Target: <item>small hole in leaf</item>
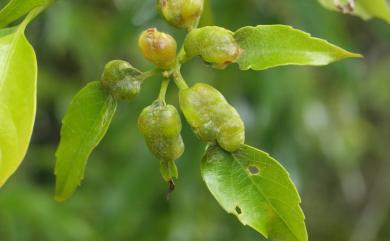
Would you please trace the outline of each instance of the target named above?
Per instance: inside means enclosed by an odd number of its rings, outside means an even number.
[[[249,166],[248,169],[251,174],[255,175],[259,173],[259,169],[255,166]]]
[[[236,205],[235,210],[237,214],[241,214],[242,212],[240,207],[238,205],[237,207]]]

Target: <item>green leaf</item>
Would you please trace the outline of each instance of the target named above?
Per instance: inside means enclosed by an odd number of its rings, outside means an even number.
[[[32,11],[20,25],[16,27],[0,30],[0,188],[4,184],[9,177],[14,173],[26,154],[32,133],[35,116],[36,104],[37,61],[34,50],[24,35],[24,31],[27,25],[36,14],[36,11]]]
[[[354,57],[361,57],[361,55],[352,53],[342,49],[321,39],[312,37],[306,33],[288,26],[282,25],[261,25],[254,27],[247,26],[236,31],[235,38],[241,48],[242,52],[237,62],[242,70],[254,69],[255,70],[262,70],[273,67],[287,65],[325,65],[331,62],[345,58]]]
[[[3,6],[5,7],[0,10],[0,28],[6,26],[10,23],[16,20],[22,16],[26,14],[32,10],[38,7],[45,7],[49,5],[53,0],[10,0],[7,5]]]
[[[83,178],[85,168],[88,157],[104,136],[109,126],[116,109],[117,104],[114,98],[106,93],[103,89],[100,82],[95,81],[90,83],[76,94],[69,106],[62,123],[60,143],[56,152],[56,164],[55,168],[56,182],[56,188],[55,199],[62,202],[71,196]]]
[[[390,24],[390,8],[388,3],[384,0],[354,0],[356,1],[350,0],[318,0],[324,7],[328,9],[358,16],[365,20],[373,18],[379,18],[384,20]]]
[[[301,201],[299,195],[286,170],[275,160],[266,153],[244,144],[238,151],[231,153],[225,151],[218,146],[215,145],[208,148],[202,160],[201,167],[202,176],[212,194],[227,212],[233,214],[245,225],[250,226],[268,238],[286,241],[304,241],[308,240],[304,219],[304,215],[299,205]]]

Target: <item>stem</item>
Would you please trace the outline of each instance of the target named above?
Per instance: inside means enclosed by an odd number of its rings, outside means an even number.
[[[172,69],[171,74],[173,77],[174,81],[176,85],[180,90],[188,88],[188,86],[184,79],[183,78],[180,71],[182,64],[189,60],[191,58],[188,58],[184,49],[184,46],[182,46],[179,51],[178,55],[177,56],[177,65]]]
[[[188,27],[187,30],[189,32],[193,31],[192,30],[197,28],[199,24],[201,16],[199,16],[196,20],[192,25],[193,26]]]
[[[24,31],[27,25],[38,15],[47,7],[45,6],[43,7],[39,7],[35,8],[29,12],[27,16],[24,19],[20,25],[20,29],[23,31]]]
[[[159,70],[156,68],[143,72],[140,76],[142,80],[144,80],[153,76],[157,74],[158,74]]]
[[[162,82],[161,83],[160,91],[159,93],[158,100],[165,102],[165,100],[167,89],[169,85],[169,79],[164,78]]]
[[[177,68],[173,74],[174,81],[177,86],[180,90],[187,89],[188,87],[187,83],[186,83],[181,74],[180,69],[180,67],[178,70]]]
[[[186,54],[185,49],[184,51],[184,46],[182,46],[179,51],[177,58],[178,66],[176,66],[176,68],[180,68],[182,64],[183,64],[189,60],[190,59]]]

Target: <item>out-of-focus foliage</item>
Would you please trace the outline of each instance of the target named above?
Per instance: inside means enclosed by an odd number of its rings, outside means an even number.
[[[176,189],[168,202],[165,198],[167,188],[159,173],[159,162],[148,152],[141,134],[137,131],[136,119],[141,110],[155,99],[158,93],[159,84],[156,78],[147,80],[139,96],[131,103],[121,102],[107,135],[90,158],[84,184],[68,202],[60,203],[54,202],[54,152],[59,139],[60,122],[72,97],[86,82],[98,79],[105,63],[111,59],[126,59],[143,71],[153,67],[143,59],[137,49],[138,34],[148,27],[154,27],[178,37],[178,44],[182,41],[183,33],[167,25],[157,13],[154,0],[137,1],[133,0],[58,0],[26,32],[35,47],[40,65],[40,75],[38,81],[38,109],[32,144],[22,166],[0,191],[0,241],[70,241],[74,240],[201,241],[246,241],[263,240],[256,232],[239,224],[238,220],[225,213],[209,193],[200,176],[199,167],[204,144],[198,142],[187,124],[183,124],[183,138],[187,147],[185,153],[177,162],[180,173]],[[196,60],[185,66],[183,76],[191,83],[202,81],[218,87],[244,118],[247,128],[247,142],[268,152],[288,169],[301,194],[310,241],[388,241],[390,236],[390,194],[388,190],[390,166],[390,79],[390,28],[384,21],[376,20],[367,22],[326,10],[315,1],[300,0],[286,1],[242,0],[239,5],[235,0],[210,0],[213,14],[201,22],[207,24],[209,20],[228,29],[237,29],[245,25],[270,24],[288,24],[336,44],[363,54],[366,58],[359,60],[346,60],[324,67],[283,67],[259,72],[238,70],[236,65],[229,66],[225,71],[215,70]],[[172,86],[168,93],[168,102],[177,106],[176,88]]]

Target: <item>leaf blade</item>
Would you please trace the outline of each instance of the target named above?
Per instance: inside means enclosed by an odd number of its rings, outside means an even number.
[[[304,215],[299,205],[301,200],[297,191],[284,168],[275,160],[271,158],[268,154],[244,144],[237,152],[231,153],[226,152],[217,146],[212,146],[208,148],[201,164],[202,176],[212,194],[226,211],[235,215],[244,225],[248,225],[255,229],[266,237],[288,241],[302,241],[307,240],[306,228],[304,222]],[[289,202],[282,200],[281,195]],[[280,179],[274,180],[276,175]]]
[[[312,37],[309,34],[286,25],[259,25],[255,27],[249,26],[238,29],[235,33],[235,38],[241,48],[242,52],[236,61],[239,65],[240,69],[245,70],[251,69],[256,70],[263,70],[274,67],[288,65],[308,65],[319,66],[328,64],[332,62],[346,58],[352,58],[361,57],[361,55],[352,53],[340,48],[321,39]]]
[[[2,187],[7,180],[16,170],[22,161],[27,151],[32,133],[35,118],[36,102],[37,64],[35,53],[33,48],[24,35],[24,30],[30,19],[28,15],[21,25],[17,27],[0,30],[0,129],[0,187]]]
[[[100,82],[95,81],[88,84],[76,94],[69,106],[62,123],[61,132],[61,137],[59,145],[56,152],[56,164],[55,168],[56,182],[56,190],[55,199],[62,202],[71,196],[83,178],[85,167],[88,157],[104,136],[107,131],[116,109],[116,102],[113,97],[107,94],[103,89]]]
[[[32,10],[38,7],[45,7],[49,5],[53,0],[10,0],[0,11],[0,28],[6,26],[20,17],[26,14]]]

